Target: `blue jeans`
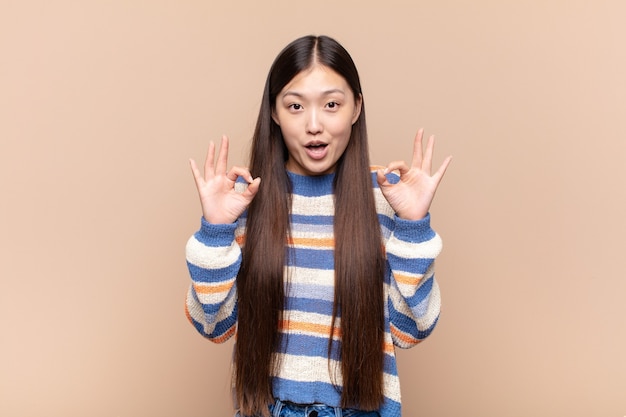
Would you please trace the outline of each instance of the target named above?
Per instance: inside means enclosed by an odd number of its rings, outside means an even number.
[[[379,413],[375,411],[371,412],[362,411],[351,409],[342,409],[338,407],[333,407],[321,404],[301,405],[276,400],[275,404],[269,406],[272,417],[380,417]],[[239,411],[234,417],[240,417]]]

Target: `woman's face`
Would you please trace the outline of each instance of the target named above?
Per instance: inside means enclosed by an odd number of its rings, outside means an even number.
[[[276,109],[272,116],[274,120],[280,127],[289,155],[286,167],[291,172],[302,175],[321,175],[334,172],[337,162],[347,147],[354,122],[358,119],[361,109],[361,97],[356,98],[345,79],[333,70],[322,65],[315,65],[311,68],[300,72],[286,85],[276,98]]]

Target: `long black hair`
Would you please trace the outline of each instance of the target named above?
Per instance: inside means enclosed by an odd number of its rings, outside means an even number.
[[[335,294],[331,332],[340,314],[340,349],[342,386],[335,384],[341,391],[341,407],[377,411],[383,400],[383,364],[384,320],[383,279],[385,261],[371,178],[364,106],[359,76],[355,64],[347,51],[335,40],[326,36],[305,36],[292,42],[281,51],[272,65],[265,84],[261,106],[253,138],[249,165],[252,176],[262,178],[259,191],[248,209],[245,242],[242,255],[242,263],[237,279],[238,303],[238,328],[234,359],[235,397],[244,416],[268,415],[267,406],[274,401],[271,380],[280,365],[274,353],[279,345],[281,336],[279,328],[285,301],[285,282],[284,269],[287,252],[286,247],[290,234],[289,219],[291,186],[285,167],[289,155],[280,128],[272,118],[278,94],[297,74],[316,65],[326,66],[342,76],[350,86],[356,102],[361,101],[361,113],[353,125],[347,148],[337,163],[334,184],[335,211],[334,226],[335,248]],[[336,381],[336,370],[330,369],[331,377]],[[329,354],[332,347],[332,333],[329,337]]]

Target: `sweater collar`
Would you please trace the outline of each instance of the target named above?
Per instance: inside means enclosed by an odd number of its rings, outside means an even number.
[[[296,174],[290,171],[287,171],[288,176],[292,184],[293,191],[299,194],[312,195],[318,195],[331,194],[333,191],[333,182],[335,177],[334,173],[316,176],[311,176]]]

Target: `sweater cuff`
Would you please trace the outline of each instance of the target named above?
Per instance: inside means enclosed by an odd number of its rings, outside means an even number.
[[[398,239],[406,242],[419,243],[427,241],[433,238],[436,234],[430,225],[430,215],[428,212],[425,217],[419,220],[406,220],[395,215],[395,228],[393,234]]]
[[[195,234],[196,239],[202,243],[208,246],[221,247],[230,245],[233,241],[235,237],[235,231],[239,222],[235,222],[230,224],[212,224],[206,221],[205,217],[201,217],[201,228]]]

